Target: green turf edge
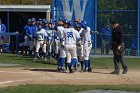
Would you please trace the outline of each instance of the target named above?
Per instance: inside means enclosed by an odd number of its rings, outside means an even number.
[[[33,57],[19,55],[13,54],[4,54],[0,53],[0,63],[4,63],[17,64],[21,64],[18,66],[14,66],[17,67],[25,67],[29,68],[27,67],[32,68],[57,68],[57,62],[53,59],[49,60],[48,58],[48,62],[49,63],[45,64],[38,62],[38,63],[33,61]],[[112,69],[114,68],[113,59],[114,58],[92,58],[90,59],[91,63],[91,67],[94,69]],[[140,70],[140,58],[126,58],[126,62],[128,65],[128,69],[136,70]],[[1,68],[7,68],[5,67],[0,67]],[[122,68],[121,65],[120,67]]]
[[[12,86],[4,88],[0,88],[0,93],[71,93],[80,91],[93,90],[100,90],[98,89],[105,90],[114,90],[127,91],[140,92],[140,85],[48,85],[39,84],[35,85],[23,85],[11,87]]]

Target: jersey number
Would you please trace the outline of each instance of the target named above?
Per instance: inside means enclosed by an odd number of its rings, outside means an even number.
[[[67,32],[67,36],[68,38],[72,38],[73,36],[73,32]]]

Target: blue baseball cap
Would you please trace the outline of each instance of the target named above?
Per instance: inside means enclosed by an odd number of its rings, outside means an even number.
[[[66,24],[69,24],[69,21],[66,19],[62,21]]]
[[[87,21],[81,21],[82,24],[83,22],[83,24],[87,25]]]
[[[74,25],[78,28],[81,28],[81,24],[78,23]]]
[[[47,20],[44,18],[41,20],[44,22]]]
[[[82,22],[80,23],[82,28],[87,29],[87,26],[83,23]]]
[[[48,22],[48,20],[45,20],[44,23],[47,24]]]
[[[56,19],[55,22],[57,23],[59,20]]]
[[[39,21],[36,21],[37,26],[39,23]]]
[[[40,19],[39,17],[38,21],[42,21],[41,17]]]
[[[35,20],[35,18],[32,18],[31,21],[34,22]]]
[[[59,18],[58,22],[59,21],[63,21],[62,18]]]
[[[28,19],[28,22],[31,22],[31,19]]]
[[[53,23],[54,22],[51,18],[50,21],[50,23]]]
[[[73,21],[69,21],[69,26],[74,26],[74,22]]]

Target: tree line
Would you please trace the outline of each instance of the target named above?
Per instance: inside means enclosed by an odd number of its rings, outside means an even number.
[[[51,4],[51,0],[0,0],[0,5],[47,5]]]

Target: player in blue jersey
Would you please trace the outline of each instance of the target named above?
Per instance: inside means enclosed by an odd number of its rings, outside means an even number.
[[[34,39],[33,39],[37,30],[37,26],[36,23],[35,18],[32,18],[31,20],[31,24],[26,30],[26,35],[28,39],[28,43],[27,43],[29,47],[29,55],[32,55],[33,50],[34,46]]]
[[[6,32],[6,26],[2,23],[2,19],[0,19],[0,52],[2,52],[4,47],[3,46],[3,40],[5,37],[5,35],[4,35]]]

